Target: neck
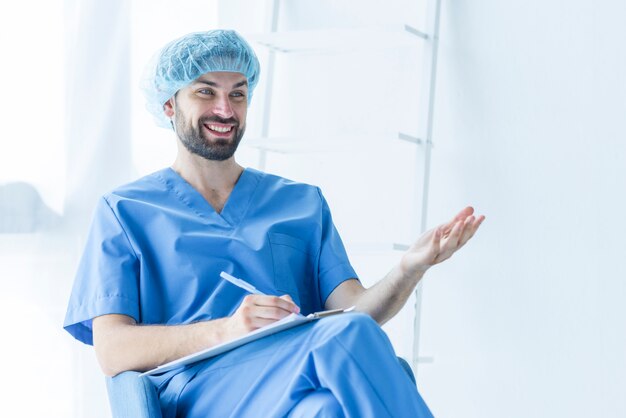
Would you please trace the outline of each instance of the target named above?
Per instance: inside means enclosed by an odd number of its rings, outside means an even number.
[[[179,144],[178,154],[176,159],[172,165],[172,169],[176,172],[197,190],[204,194],[205,192],[222,194],[224,193],[229,194],[233,188],[243,171],[243,167],[238,164],[233,157],[223,161],[216,161],[208,160],[195,154],[190,153]]]

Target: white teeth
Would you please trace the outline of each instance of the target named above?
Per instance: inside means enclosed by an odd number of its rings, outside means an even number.
[[[233,128],[231,127],[221,127],[213,125],[208,125],[209,129],[214,131],[222,133],[228,132]]]

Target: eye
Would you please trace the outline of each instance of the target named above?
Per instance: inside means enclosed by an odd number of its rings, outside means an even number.
[[[202,88],[198,90],[197,89],[197,93],[201,94],[202,95],[213,95],[214,93],[211,89],[207,88]]]
[[[242,99],[246,97],[245,93],[241,91],[235,91],[230,94],[230,96],[236,99]]]

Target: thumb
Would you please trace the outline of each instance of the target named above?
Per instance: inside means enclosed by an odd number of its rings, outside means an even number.
[[[443,234],[442,229],[442,227],[438,227],[433,235],[431,243],[431,248],[433,256],[431,261],[435,264],[440,252],[440,248],[441,240]]]
[[[441,241],[442,235],[442,228],[440,225],[435,231],[432,238],[432,245],[436,247],[438,249],[439,246]]]

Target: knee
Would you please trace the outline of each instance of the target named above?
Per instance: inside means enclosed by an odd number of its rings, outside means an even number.
[[[370,315],[360,312],[351,312],[327,318],[332,320],[334,324],[340,327],[368,328],[374,328],[376,329],[381,328],[379,326]]]
[[[337,337],[342,341],[348,342],[353,340],[357,341],[372,340],[387,339],[387,337],[380,327],[369,315],[362,313],[348,313],[323,319],[315,326],[320,334],[329,337],[333,336]]]
[[[371,327],[380,328],[377,322],[368,314],[360,312],[348,313],[347,316],[350,320],[351,323],[361,327]]]
[[[346,328],[356,331],[360,333],[368,333],[372,332],[376,334],[382,333],[382,330],[378,323],[369,315],[364,313],[357,312],[355,313],[350,313],[342,316],[345,322]]]

